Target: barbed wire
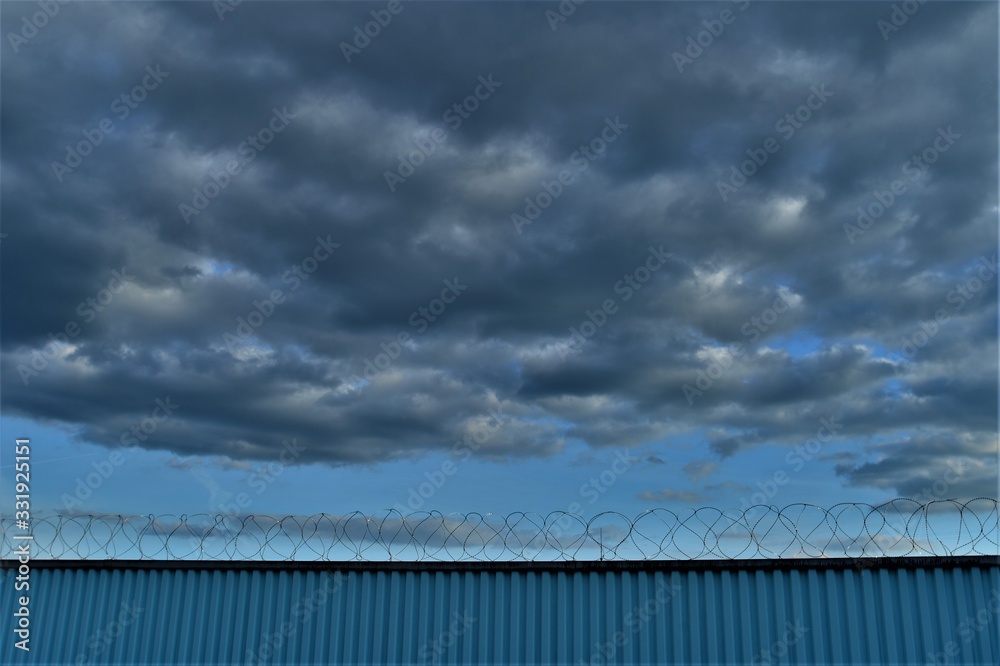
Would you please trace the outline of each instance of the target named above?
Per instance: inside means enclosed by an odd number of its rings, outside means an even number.
[[[34,559],[75,559],[394,561],[515,561],[666,560],[973,555],[1000,555],[997,499],[987,498],[925,502],[899,498],[878,505],[850,502],[827,508],[801,502],[780,507],[759,505],[740,510],[701,507],[675,511],[659,507],[632,517],[611,510],[588,518],[566,512],[493,514],[383,511],[370,516],[359,512],[302,516],[234,515],[58,515],[31,519]],[[2,519],[3,559],[13,559],[14,520]]]

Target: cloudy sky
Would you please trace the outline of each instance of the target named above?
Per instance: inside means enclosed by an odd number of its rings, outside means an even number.
[[[13,438],[31,437],[36,512],[313,514],[398,508],[448,511],[621,511],[702,506],[962,498],[997,496],[997,6],[993,3],[926,3],[909,16],[887,2],[763,3],[582,3],[500,3],[68,3],[42,22],[36,2],[2,5],[2,319],[2,476],[13,476]]]

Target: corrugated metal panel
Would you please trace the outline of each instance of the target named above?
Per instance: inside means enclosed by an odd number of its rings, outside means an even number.
[[[3,626],[0,657],[3,664],[88,663],[169,664],[587,664],[1000,664],[1000,568],[993,566],[882,569],[749,569],[609,571],[453,571],[387,570],[331,572],[290,570],[36,568],[31,572],[32,649],[30,655],[14,648],[11,629]],[[0,615],[10,625],[14,608],[13,569],[0,570]]]

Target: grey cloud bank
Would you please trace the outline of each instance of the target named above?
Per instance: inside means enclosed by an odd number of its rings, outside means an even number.
[[[449,452],[496,409],[504,421],[470,456],[502,462],[553,456],[573,444],[670,456],[679,438],[695,441],[720,469],[676,492],[698,493],[765,443],[792,451],[812,437],[819,419],[835,413],[844,425],[823,454],[850,440],[835,465],[817,458],[837,484],[904,494],[947,472],[955,497],[996,494],[997,296],[995,270],[958,309],[947,294],[970,280],[997,244],[997,6],[990,3],[924,3],[896,26],[887,3],[721,3],[493,3],[67,3],[1,64],[3,261],[0,265],[0,384],[4,414],[72,425],[80,440],[113,447],[161,395],[183,406],[136,446],[178,454],[273,460],[289,437],[304,447],[295,464],[364,465]],[[134,278],[92,322],[67,331],[67,319],[123,265]],[[609,290],[661,243],[670,253],[628,305]],[[287,271],[312,255],[319,237],[342,247],[288,297]],[[169,75],[108,132],[109,102],[150,83],[150,62]],[[437,147],[402,184],[386,179],[414,149],[414,136]],[[914,355],[892,356],[944,307],[949,317]],[[707,22],[718,33],[690,64],[675,58]],[[444,130],[442,114],[472,96],[482,104],[456,127]],[[65,154],[93,129],[103,137],[77,169]],[[4,2],[0,11],[13,32],[39,5]],[[902,166],[931,145],[941,156],[914,180]],[[599,333],[569,347],[567,332],[593,318],[604,322]],[[414,312],[438,295],[458,300],[434,320]],[[386,369],[365,367],[382,343],[398,352]],[[749,158],[755,172],[738,186],[730,178]],[[704,391],[695,379],[714,365],[723,368]],[[456,275],[470,288],[459,296],[441,290]],[[752,324],[780,298],[781,313]],[[37,360],[60,330],[68,337]],[[274,140],[253,148],[264,127]],[[19,369],[43,363],[25,382]],[[73,173],[52,174],[55,158]]]

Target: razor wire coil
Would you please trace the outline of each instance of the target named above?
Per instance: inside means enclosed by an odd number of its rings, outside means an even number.
[[[609,510],[588,518],[568,512],[498,514],[382,511],[368,516],[360,512],[303,516],[235,515],[56,515],[31,519],[33,558],[247,561],[251,560],[374,561],[530,561],[659,560],[976,555],[1000,555],[998,500],[989,498],[924,502],[899,497],[883,504],[841,503],[828,508],[802,502],[781,507],[761,505],[735,510],[705,507],[678,510],[655,508],[632,517]],[[1,557],[12,560],[15,520],[4,518],[0,522],[4,537]]]

